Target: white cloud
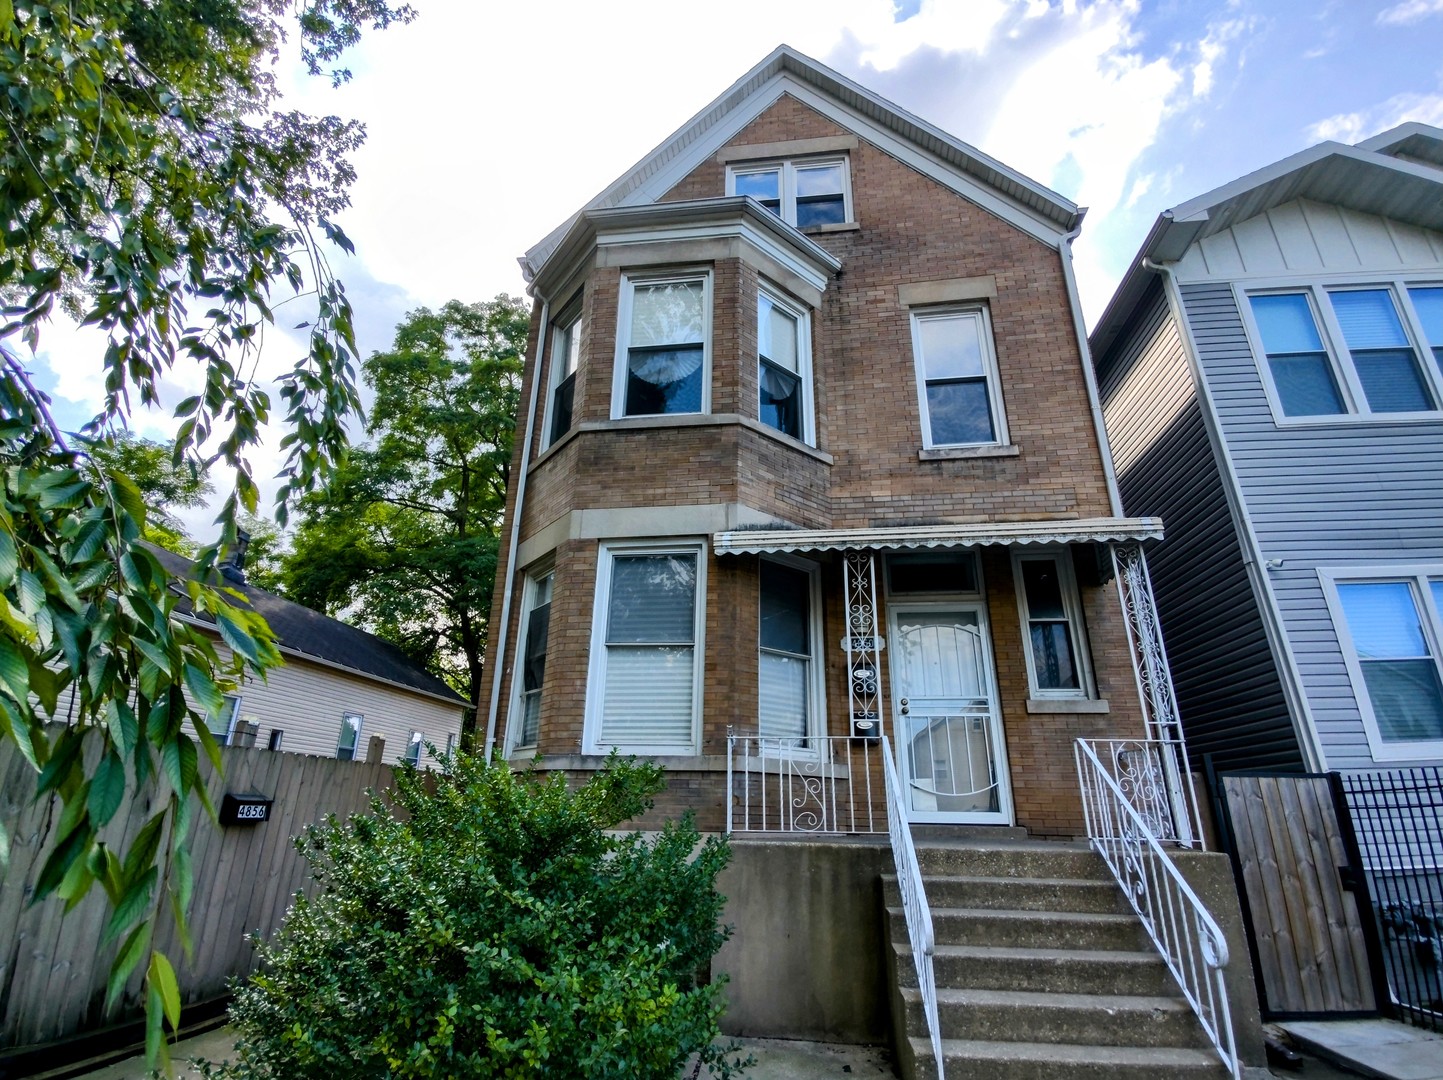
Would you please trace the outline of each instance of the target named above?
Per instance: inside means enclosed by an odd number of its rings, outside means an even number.
[[[1316,122],[1306,129],[1310,141],[1332,140],[1352,144],[1411,120],[1436,126],[1443,126],[1443,92],[1427,93],[1408,92],[1396,95],[1374,106],[1358,111],[1336,114]]]
[[[1431,16],[1443,14],[1443,0],[1401,0],[1403,1],[1380,12],[1376,17],[1377,24],[1395,26],[1408,25],[1422,20]]]

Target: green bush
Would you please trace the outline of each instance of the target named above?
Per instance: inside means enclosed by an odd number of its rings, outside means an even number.
[[[724,839],[702,839],[689,818],[651,836],[609,834],[607,830],[647,809],[663,783],[660,767],[615,760],[575,792],[557,775],[548,781],[460,754],[440,774],[398,770],[393,810],[375,800],[373,814],[311,827],[297,842],[322,886],[314,900],[298,898],[273,943],[262,947],[263,967],[238,993],[231,1009],[240,1060],[208,1073],[216,1078],[555,1077],[675,1078],[694,1051],[721,1076],[739,1071],[718,1046],[719,987],[695,980],[725,939],[715,881],[730,856]]]

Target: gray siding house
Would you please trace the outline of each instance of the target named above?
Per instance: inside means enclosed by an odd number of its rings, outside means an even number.
[[[1184,728],[1194,761],[1209,753],[1220,768],[1351,769],[1443,763],[1443,130],[1411,122],[1353,146],[1324,142],[1160,214],[1090,340],[1125,514],[1163,517],[1167,538],[1149,557]]]

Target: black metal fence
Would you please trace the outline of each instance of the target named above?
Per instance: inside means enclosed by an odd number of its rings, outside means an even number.
[[[1367,884],[1378,926],[1391,994],[1402,1017],[1419,1026],[1443,1032],[1443,769],[1434,766],[1376,772],[1342,772],[1340,778],[1368,879]]]

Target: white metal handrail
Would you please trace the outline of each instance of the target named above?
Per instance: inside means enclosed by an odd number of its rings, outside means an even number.
[[[876,751],[872,741],[841,736],[777,737],[728,733],[727,769],[727,832],[801,833],[811,835],[835,833],[872,833],[880,831],[872,806],[872,772]]]
[[[1185,744],[1179,739],[1154,738],[1146,740],[1097,739],[1087,740],[1120,787],[1126,801],[1142,816],[1156,839],[1204,849],[1195,785],[1187,761]]]
[[[1078,739],[1075,752],[1087,831],[1092,846],[1102,855],[1233,1078],[1241,1076],[1231,1019],[1224,970],[1229,960],[1226,937],[1160,843],[1157,835],[1087,740]]]
[[[938,1080],[945,1078],[933,962],[935,943],[933,924],[907,815],[904,792],[889,741],[884,735],[882,742],[888,825],[899,890],[928,1031],[936,1063]]]

